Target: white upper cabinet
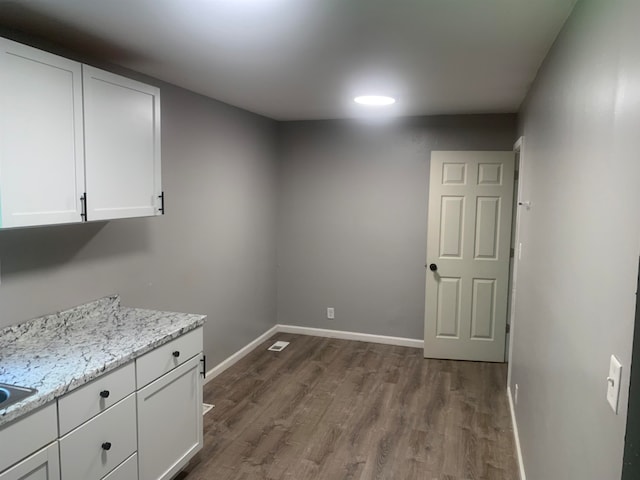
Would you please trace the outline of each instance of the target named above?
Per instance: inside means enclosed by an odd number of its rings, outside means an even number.
[[[82,220],[81,197],[84,191],[84,173],[82,87],[81,64],[40,50],[0,38],[0,227],[13,227],[78,222]]]
[[[86,199],[88,220],[101,220],[156,215],[162,213],[163,202],[161,185],[160,140],[160,92],[157,88],[88,66],[83,65],[85,139]]]
[[[158,215],[164,212],[164,200],[161,184],[160,127],[160,92],[157,88],[5,39],[0,38],[0,228],[7,228]]]

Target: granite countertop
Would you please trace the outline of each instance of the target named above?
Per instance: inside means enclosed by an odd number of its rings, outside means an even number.
[[[122,307],[119,296],[114,295],[77,307],[6,328],[0,331],[0,382],[37,389],[37,393],[0,411],[0,427],[84,384],[187,332],[203,325],[206,319],[205,315],[188,314]]]

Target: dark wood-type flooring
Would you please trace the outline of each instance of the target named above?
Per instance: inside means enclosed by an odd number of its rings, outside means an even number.
[[[465,480],[518,480],[512,429],[506,395],[506,364],[424,360],[420,349],[279,333],[205,386],[205,402],[216,405],[205,417],[204,447],[179,476],[180,480],[324,479]],[[275,339],[292,342],[283,352],[277,353],[265,350]]]

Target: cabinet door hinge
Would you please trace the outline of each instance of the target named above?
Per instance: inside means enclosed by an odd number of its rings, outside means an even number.
[[[165,213],[165,196],[164,191],[157,197],[160,199],[161,203],[161,205],[159,209],[159,211],[163,216]]]
[[[507,323],[505,329],[505,330],[508,335],[510,332],[510,325],[511,324]]]
[[[515,250],[512,246],[510,249],[510,258],[514,258],[515,252]]]
[[[88,220],[87,215],[87,195],[85,191],[80,198],[81,202],[81,214],[80,214],[82,221],[86,222]]]

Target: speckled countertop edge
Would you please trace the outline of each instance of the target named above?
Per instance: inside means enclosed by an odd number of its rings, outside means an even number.
[[[205,315],[191,314],[122,307],[119,296],[113,295],[93,302],[6,328],[0,331],[0,382],[37,389],[37,393],[0,411],[0,428],[26,414],[55,400],[65,394],[187,332],[203,325],[207,319]]]

